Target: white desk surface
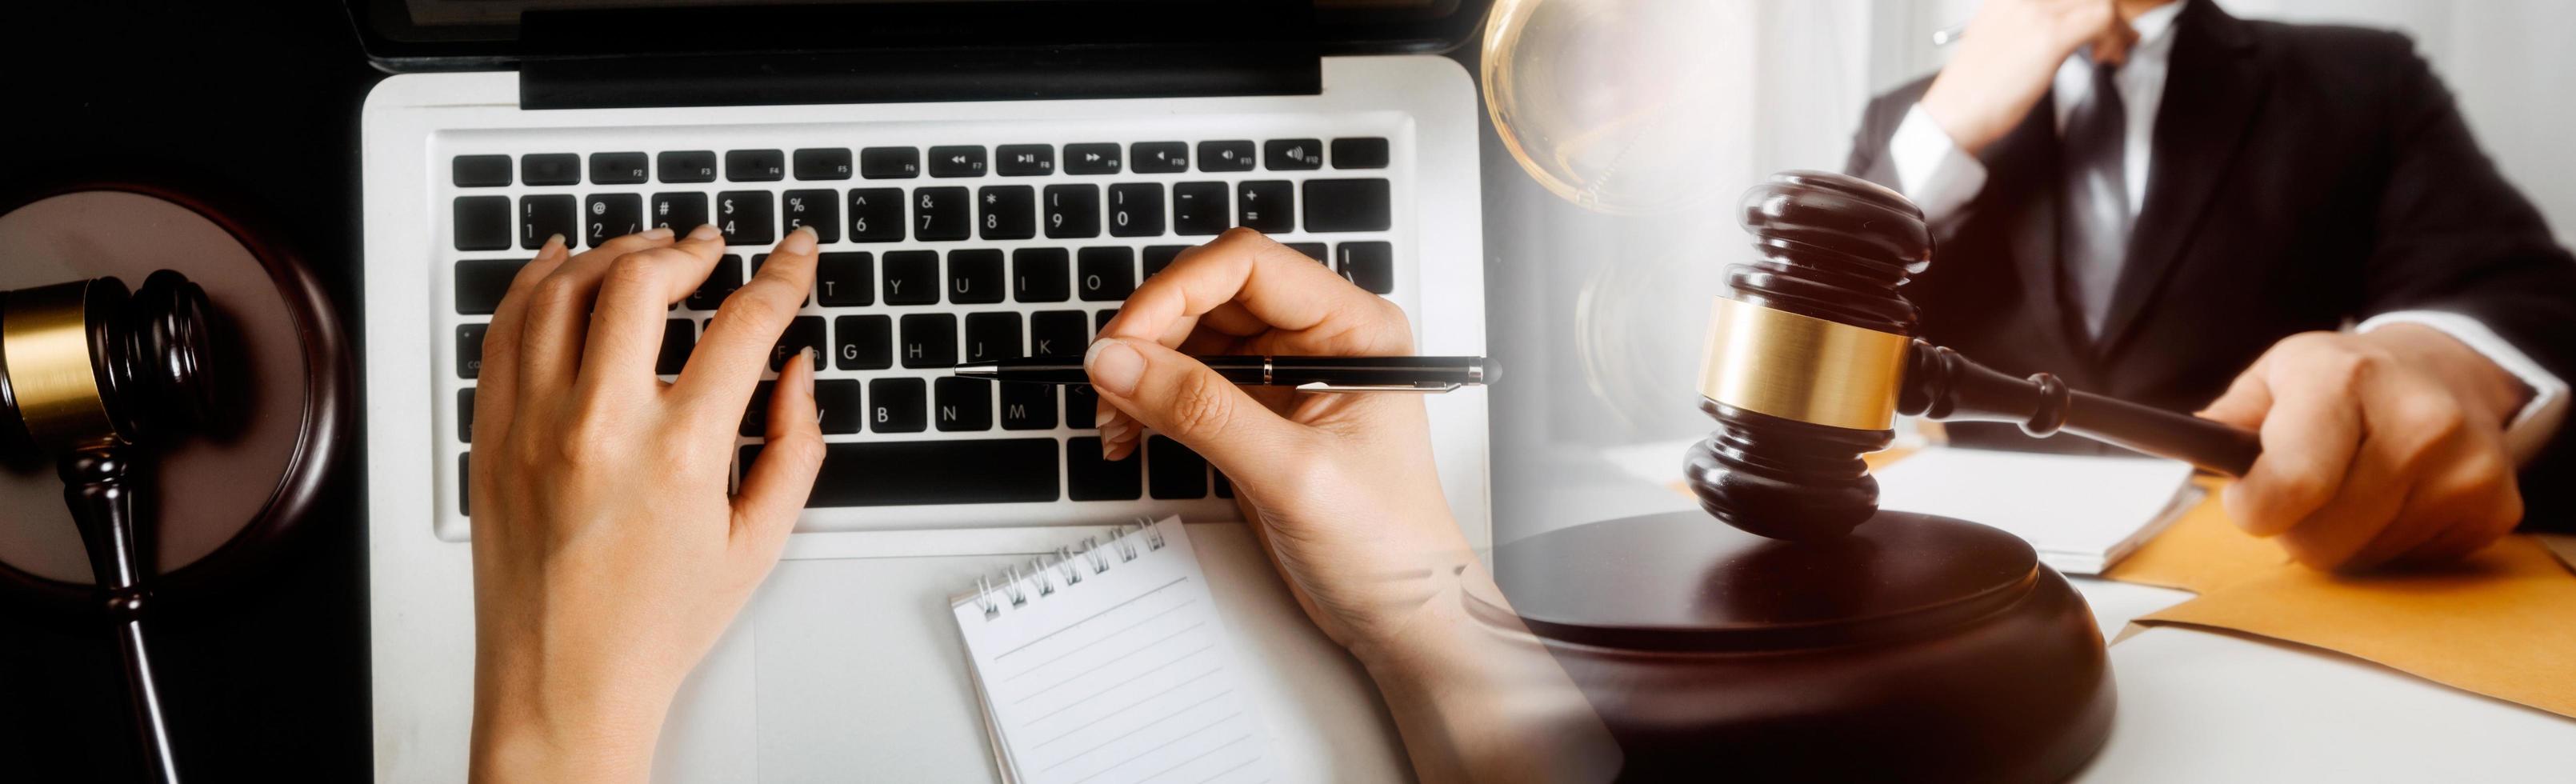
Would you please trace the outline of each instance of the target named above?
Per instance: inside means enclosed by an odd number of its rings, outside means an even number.
[[[2151,627],[2109,648],[2119,696],[2112,736],[2077,782],[2185,781],[2200,782],[2334,781],[2339,782],[2527,782],[2576,780],[2576,720],[2459,690],[2341,654],[2261,638],[2174,627]],[[2115,636],[2128,620],[2190,598],[2189,592],[2081,578],[2071,580],[2091,605],[2107,636]]]

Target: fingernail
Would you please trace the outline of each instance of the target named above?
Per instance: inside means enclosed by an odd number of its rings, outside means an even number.
[[[711,224],[703,224],[693,229],[687,236],[690,240],[705,241],[717,239],[721,236],[721,232]]]
[[[670,228],[666,226],[664,227],[657,227],[641,233],[644,238],[657,241],[671,239],[674,235],[674,231]]]
[[[1120,339],[1109,338],[1094,342],[1086,351],[1085,368],[1096,386],[1118,396],[1124,397],[1133,395],[1145,369],[1145,361],[1141,354]]]
[[[801,226],[790,234],[778,245],[781,251],[791,253],[809,253],[815,250],[817,243],[817,235],[811,227]]]
[[[563,254],[568,250],[565,236],[559,233],[550,235],[539,251],[541,257],[551,255]]]
[[[816,384],[815,374],[812,369],[816,351],[814,347],[808,346],[800,349],[795,361],[807,369],[802,375],[800,386],[805,394],[810,398],[814,392]]]

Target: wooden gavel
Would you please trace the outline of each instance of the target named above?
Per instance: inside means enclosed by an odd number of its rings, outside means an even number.
[[[1929,264],[1933,242],[1921,211],[1901,195],[1868,181],[1828,172],[1792,171],[1775,175],[1746,194],[1742,222],[1756,239],[1757,259],[1727,267],[1727,293],[1714,301],[1701,385],[1701,407],[1721,425],[1687,457],[1688,482],[1709,514],[1746,531],[1783,540],[1842,536],[1876,512],[1877,485],[1859,455],[1888,446],[1896,413],[1939,420],[2013,422],[2034,438],[2064,432],[2234,475],[2242,475],[2261,452],[2257,434],[2221,423],[2070,389],[2051,373],[2016,379],[1920,339],[1917,311],[1897,287]]]

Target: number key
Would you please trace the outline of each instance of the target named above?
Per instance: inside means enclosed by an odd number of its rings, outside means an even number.
[[[853,242],[898,242],[905,238],[903,192],[898,188],[862,188],[849,191],[849,239]]]
[[[773,222],[770,193],[763,191],[734,191],[720,193],[717,200],[716,225],[723,234],[727,245],[767,245],[776,241],[775,226]]]
[[[1024,239],[1033,237],[1035,233],[1033,213],[1034,190],[1028,185],[985,186],[979,190],[981,238],[989,240]]]
[[[596,247],[607,240],[643,231],[641,212],[641,196],[634,194],[603,194],[588,196],[583,207],[584,239],[587,246]]]
[[[816,231],[818,241],[824,243],[839,242],[840,222],[838,216],[838,193],[833,190],[791,190],[781,195],[781,215],[786,230],[809,226]]]
[[[699,226],[708,224],[708,196],[703,193],[661,193],[653,195],[650,225],[656,228],[670,228],[677,234],[685,235]]]
[[[1163,234],[1163,192],[1160,183],[1124,183],[1109,186],[1109,226],[1111,235],[1120,237],[1157,236]]]
[[[969,238],[973,221],[973,209],[968,189],[963,187],[927,187],[914,190],[914,232],[917,238],[924,241],[961,240]]]
[[[1045,202],[1045,234],[1051,238],[1090,238],[1100,234],[1099,191],[1097,186],[1089,184],[1047,186],[1044,192]]]

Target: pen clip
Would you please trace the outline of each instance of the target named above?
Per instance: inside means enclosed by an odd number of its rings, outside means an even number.
[[[1311,382],[1294,387],[1297,391],[1333,393],[1365,393],[1388,392],[1431,394],[1445,393],[1459,388],[1464,385],[1453,382],[1423,382],[1404,384],[1335,384],[1324,382]]]

